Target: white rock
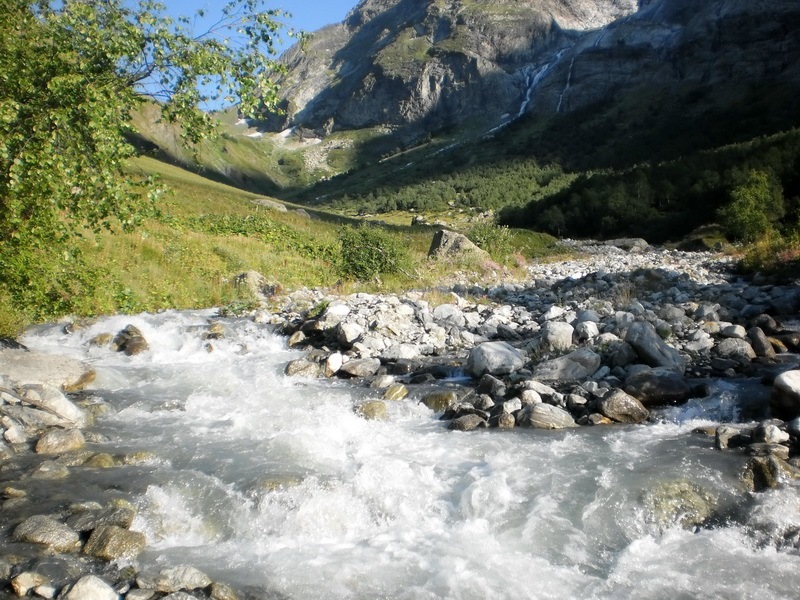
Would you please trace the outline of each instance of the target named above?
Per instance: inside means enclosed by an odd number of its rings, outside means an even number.
[[[119,596],[113,588],[100,578],[93,575],[88,575],[81,578],[72,588],[66,596],[66,600],[118,600]]]

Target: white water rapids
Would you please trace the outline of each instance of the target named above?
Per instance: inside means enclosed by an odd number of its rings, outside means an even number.
[[[94,473],[81,492],[92,497],[105,485],[132,499],[140,511],[133,527],[147,534],[148,548],[137,560],[141,569],[188,563],[259,598],[324,599],[665,599],[796,599],[800,583],[800,554],[791,544],[778,544],[784,533],[800,526],[800,495],[792,485],[761,494],[745,494],[735,477],[746,459],[737,453],[714,451],[713,440],[690,432],[698,425],[729,417],[735,409],[736,388],[719,384],[711,398],[664,414],[661,423],[638,426],[584,427],[563,432],[535,430],[449,432],[430,410],[411,399],[390,403],[387,421],[366,421],[353,412],[354,404],[381,392],[328,382],[291,379],[282,374],[287,361],[299,355],[265,328],[245,320],[225,321],[227,333],[208,353],[201,338],[212,312],[172,313],[108,318],[67,336],[56,326],[34,329],[22,341],[35,350],[74,355],[90,361],[100,373],[92,388],[115,408],[91,429],[109,438],[99,449],[111,452],[152,451],[157,457],[145,466],[123,466]],[[660,526],[642,498],[660,482],[689,479],[717,498],[718,524],[694,531]],[[86,345],[97,333],[118,331],[131,322],[141,329],[151,350],[134,358]]]

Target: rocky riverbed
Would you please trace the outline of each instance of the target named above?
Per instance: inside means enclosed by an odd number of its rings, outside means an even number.
[[[800,432],[800,335],[793,325],[800,308],[800,289],[792,283],[752,282],[735,275],[731,258],[708,253],[685,253],[652,248],[638,240],[620,240],[613,244],[571,243],[577,259],[529,266],[529,281],[487,286],[465,281],[439,290],[413,291],[400,296],[364,294],[337,296],[305,289],[280,298],[264,297],[264,303],[280,309],[260,309],[248,318],[286,334],[290,346],[307,352],[284,367],[291,377],[345,379],[372,392],[355,401],[354,410],[365,419],[388,419],[394,402],[423,403],[452,430],[536,428],[561,429],[658,422],[664,409],[705,397],[712,381],[763,382],[762,391],[737,409],[729,421],[700,429],[708,447],[741,454],[743,486],[756,493],[797,478]],[[64,357],[31,353],[7,341],[0,353],[0,414],[4,441],[0,447],[4,549],[0,555],[0,595],[77,598],[246,598],[248,593],[212,579],[188,565],[172,565],[154,573],[137,571],[136,558],[146,546],[145,536],[133,526],[137,510],[126,497],[97,500],[98,494],[52,492],[78,467],[90,481],[92,470],[146,464],[155,459],[143,452],[108,452],[92,423],[108,409],[100,391],[93,391],[94,371],[84,363]],[[150,340],[134,325],[88,339],[96,353],[120,352],[133,356],[152,351]],[[696,509],[704,494],[685,484],[664,489],[660,503],[669,505],[686,527],[702,527],[710,514]],[[214,319],[194,333],[211,356],[227,334],[224,322]],[[65,323],[65,331],[77,331],[82,323]]]

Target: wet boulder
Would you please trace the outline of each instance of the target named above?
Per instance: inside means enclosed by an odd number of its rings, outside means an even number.
[[[186,590],[204,589],[212,585],[212,581],[206,574],[191,566],[180,566],[162,570],[158,577],[155,579],[156,589],[161,592],[170,593]]]
[[[614,421],[621,423],[641,423],[647,420],[649,416],[649,412],[641,402],[634,397],[621,390],[615,390],[603,397],[599,404],[599,411],[606,417]]]
[[[378,400],[371,400],[363,403],[356,407],[357,414],[367,420],[385,420],[388,416],[388,412],[386,404],[382,401]]]
[[[141,331],[133,325],[127,325],[124,329],[117,333],[112,342],[112,346],[116,351],[124,353],[129,356],[136,355],[148,350],[149,346]]]
[[[323,372],[321,365],[317,363],[303,359],[297,359],[299,360],[290,361],[286,366],[284,371],[287,376],[313,378],[318,378],[322,376]]]
[[[800,370],[787,371],[776,377],[773,383],[773,389],[770,401],[770,406],[774,414],[778,417],[786,420],[790,420],[800,415]]]
[[[451,421],[448,426],[448,429],[456,431],[471,431],[480,428],[488,427],[488,422],[480,416],[476,414],[467,414],[456,418]]]
[[[439,392],[433,392],[425,395],[420,402],[435,412],[443,412],[455,406],[458,401],[458,397],[455,391],[443,391]]]
[[[529,405],[520,410],[516,417],[516,422],[518,426],[546,429],[558,429],[569,428],[578,426],[570,414],[565,410],[559,407],[548,404],[540,403]]]
[[[760,492],[777,487],[782,479],[793,480],[800,479],[800,469],[782,459],[771,455],[769,456],[751,458],[748,462],[741,476],[741,481],[748,490],[756,492]]]
[[[56,455],[61,454],[82,448],[85,444],[85,440],[83,435],[80,430],[76,429],[63,430],[55,429],[47,432],[39,439],[35,447],[35,452],[39,454],[45,454]]]
[[[627,393],[636,398],[646,407],[673,405],[685,402],[691,395],[691,387],[681,374],[671,369],[657,368],[635,373],[626,378],[624,388]]]
[[[30,517],[17,526],[13,533],[13,539],[20,542],[25,542],[43,545],[57,552],[69,552],[76,551],[80,546],[79,536],[75,531],[62,523],[46,515],[35,515]]]
[[[121,559],[133,559],[146,547],[146,539],[144,534],[113,525],[102,525],[93,530],[83,550],[85,554],[109,561]]]
[[[647,511],[647,517],[660,528],[667,528],[678,524],[685,529],[692,529],[703,524],[711,517],[716,506],[716,498],[698,485],[688,480],[662,481],[644,494],[643,503]]]

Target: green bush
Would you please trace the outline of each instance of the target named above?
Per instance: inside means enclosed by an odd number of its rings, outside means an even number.
[[[370,280],[381,274],[390,274],[404,271],[410,265],[410,254],[401,239],[378,227],[363,224],[357,227],[346,226],[340,231],[338,237],[340,248],[338,263],[339,271],[343,277],[360,280]]]
[[[748,242],[753,242],[771,231],[773,227],[784,215],[783,191],[780,184],[772,173],[760,170],[750,170],[744,181],[730,192],[731,200],[730,204],[721,208],[718,213],[720,220],[727,231],[733,238]]]
[[[513,235],[507,226],[500,226],[490,223],[481,223],[473,226],[467,233],[467,237],[478,246],[489,253],[492,258],[502,262],[513,250]]]

